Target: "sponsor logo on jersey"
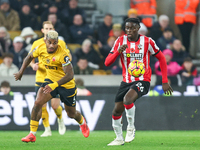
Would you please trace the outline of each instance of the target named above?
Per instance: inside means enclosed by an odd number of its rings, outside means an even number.
[[[58,68],[59,67],[53,66],[51,66],[45,65],[45,68],[48,69],[57,70]]]
[[[128,57],[134,58],[138,60],[141,60],[143,57],[143,53],[126,53],[126,57],[130,58]]]

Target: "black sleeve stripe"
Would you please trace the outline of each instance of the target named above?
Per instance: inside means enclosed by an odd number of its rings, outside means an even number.
[[[112,54],[113,54],[113,52],[109,52]]]
[[[160,49],[159,51],[152,55],[153,56],[154,56],[160,52]]]

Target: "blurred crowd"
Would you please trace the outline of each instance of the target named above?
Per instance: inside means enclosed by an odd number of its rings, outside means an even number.
[[[109,67],[105,67],[104,60],[109,53],[116,39],[120,36],[125,34],[123,23],[113,23],[113,14],[109,13],[104,16],[103,21],[94,28],[86,22],[86,10],[85,10],[78,6],[79,0],[0,0],[0,76],[11,76],[18,71],[22,64],[23,60],[31,49],[32,43],[41,37],[35,32],[41,30],[43,21],[51,21],[55,29],[59,34],[59,38],[65,41],[67,45],[74,45],[73,50],[68,47],[70,49],[72,56],[72,62],[75,74],[95,74],[99,69],[101,74],[122,74],[121,62],[117,60],[116,63]],[[155,22],[153,18],[156,14],[156,9],[157,5],[155,0],[143,1],[145,0],[130,0],[130,7],[123,19],[138,17],[141,21],[139,34],[145,35],[151,37],[166,57],[168,68],[168,77],[171,84],[180,85],[189,85],[193,84],[194,79],[198,78],[198,73],[196,68],[193,63],[193,57],[189,55],[190,41],[190,35],[192,28],[196,23],[196,11],[199,4],[199,0],[175,0],[175,13],[174,18],[170,18],[166,14],[161,14]],[[157,80],[156,84],[161,84],[161,73],[159,63],[153,56],[151,62],[152,73],[157,76]],[[177,38],[169,24],[172,19],[174,20],[181,34],[181,39]],[[21,31],[21,34],[11,39],[9,33],[13,31]],[[30,66],[29,66],[24,74],[36,74]]]

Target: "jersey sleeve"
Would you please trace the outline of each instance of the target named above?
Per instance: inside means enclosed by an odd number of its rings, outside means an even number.
[[[67,49],[64,49],[63,54],[62,56],[61,54],[60,61],[63,67],[64,66],[69,65],[71,62],[69,55],[69,52],[68,54]]]
[[[115,53],[117,50],[117,53],[120,46],[120,38],[117,38],[110,52],[111,53]]]
[[[116,59],[120,54],[118,51],[118,50],[120,46],[120,40],[119,39],[121,38],[118,38],[115,42],[109,54],[106,58],[104,64],[106,65],[104,66],[109,66],[113,63],[114,63]]]
[[[149,48],[148,49],[153,56],[157,54],[160,50],[158,46],[156,45],[155,41],[151,38],[149,38]]]

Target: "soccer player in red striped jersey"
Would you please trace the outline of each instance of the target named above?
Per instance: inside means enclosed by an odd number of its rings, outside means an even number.
[[[130,142],[134,139],[135,135],[135,128],[134,124],[135,112],[135,107],[134,102],[139,98],[148,93],[150,86],[151,77],[150,58],[151,55],[156,57],[159,61],[162,74],[162,87],[165,94],[171,95],[173,91],[172,87],[168,84],[167,71],[167,66],[165,58],[163,54],[159,49],[152,38],[141,35],[137,33],[140,27],[140,22],[138,18],[128,18],[125,22],[125,30],[126,34],[117,38],[113,47],[110,52],[105,61],[105,65],[108,66],[112,64],[116,59],[119,55],[121,60],[122,66],[122,72],[123,80],[116,95],[115,100],[115,105],[112,114],[112,124],[114,131],[116,135],[116,139],[107,145],[109,146],[116,145],[124,145],[124,143],[126,142]],[[139,77],[135,77],[131,76],[128,72],[128,64],[134,60],[139,60],[143,62],[145,66],[145,74]],[[127,129],[126,137],[124,142],[122,131],[122,114],[125,109],[128,124]]]

